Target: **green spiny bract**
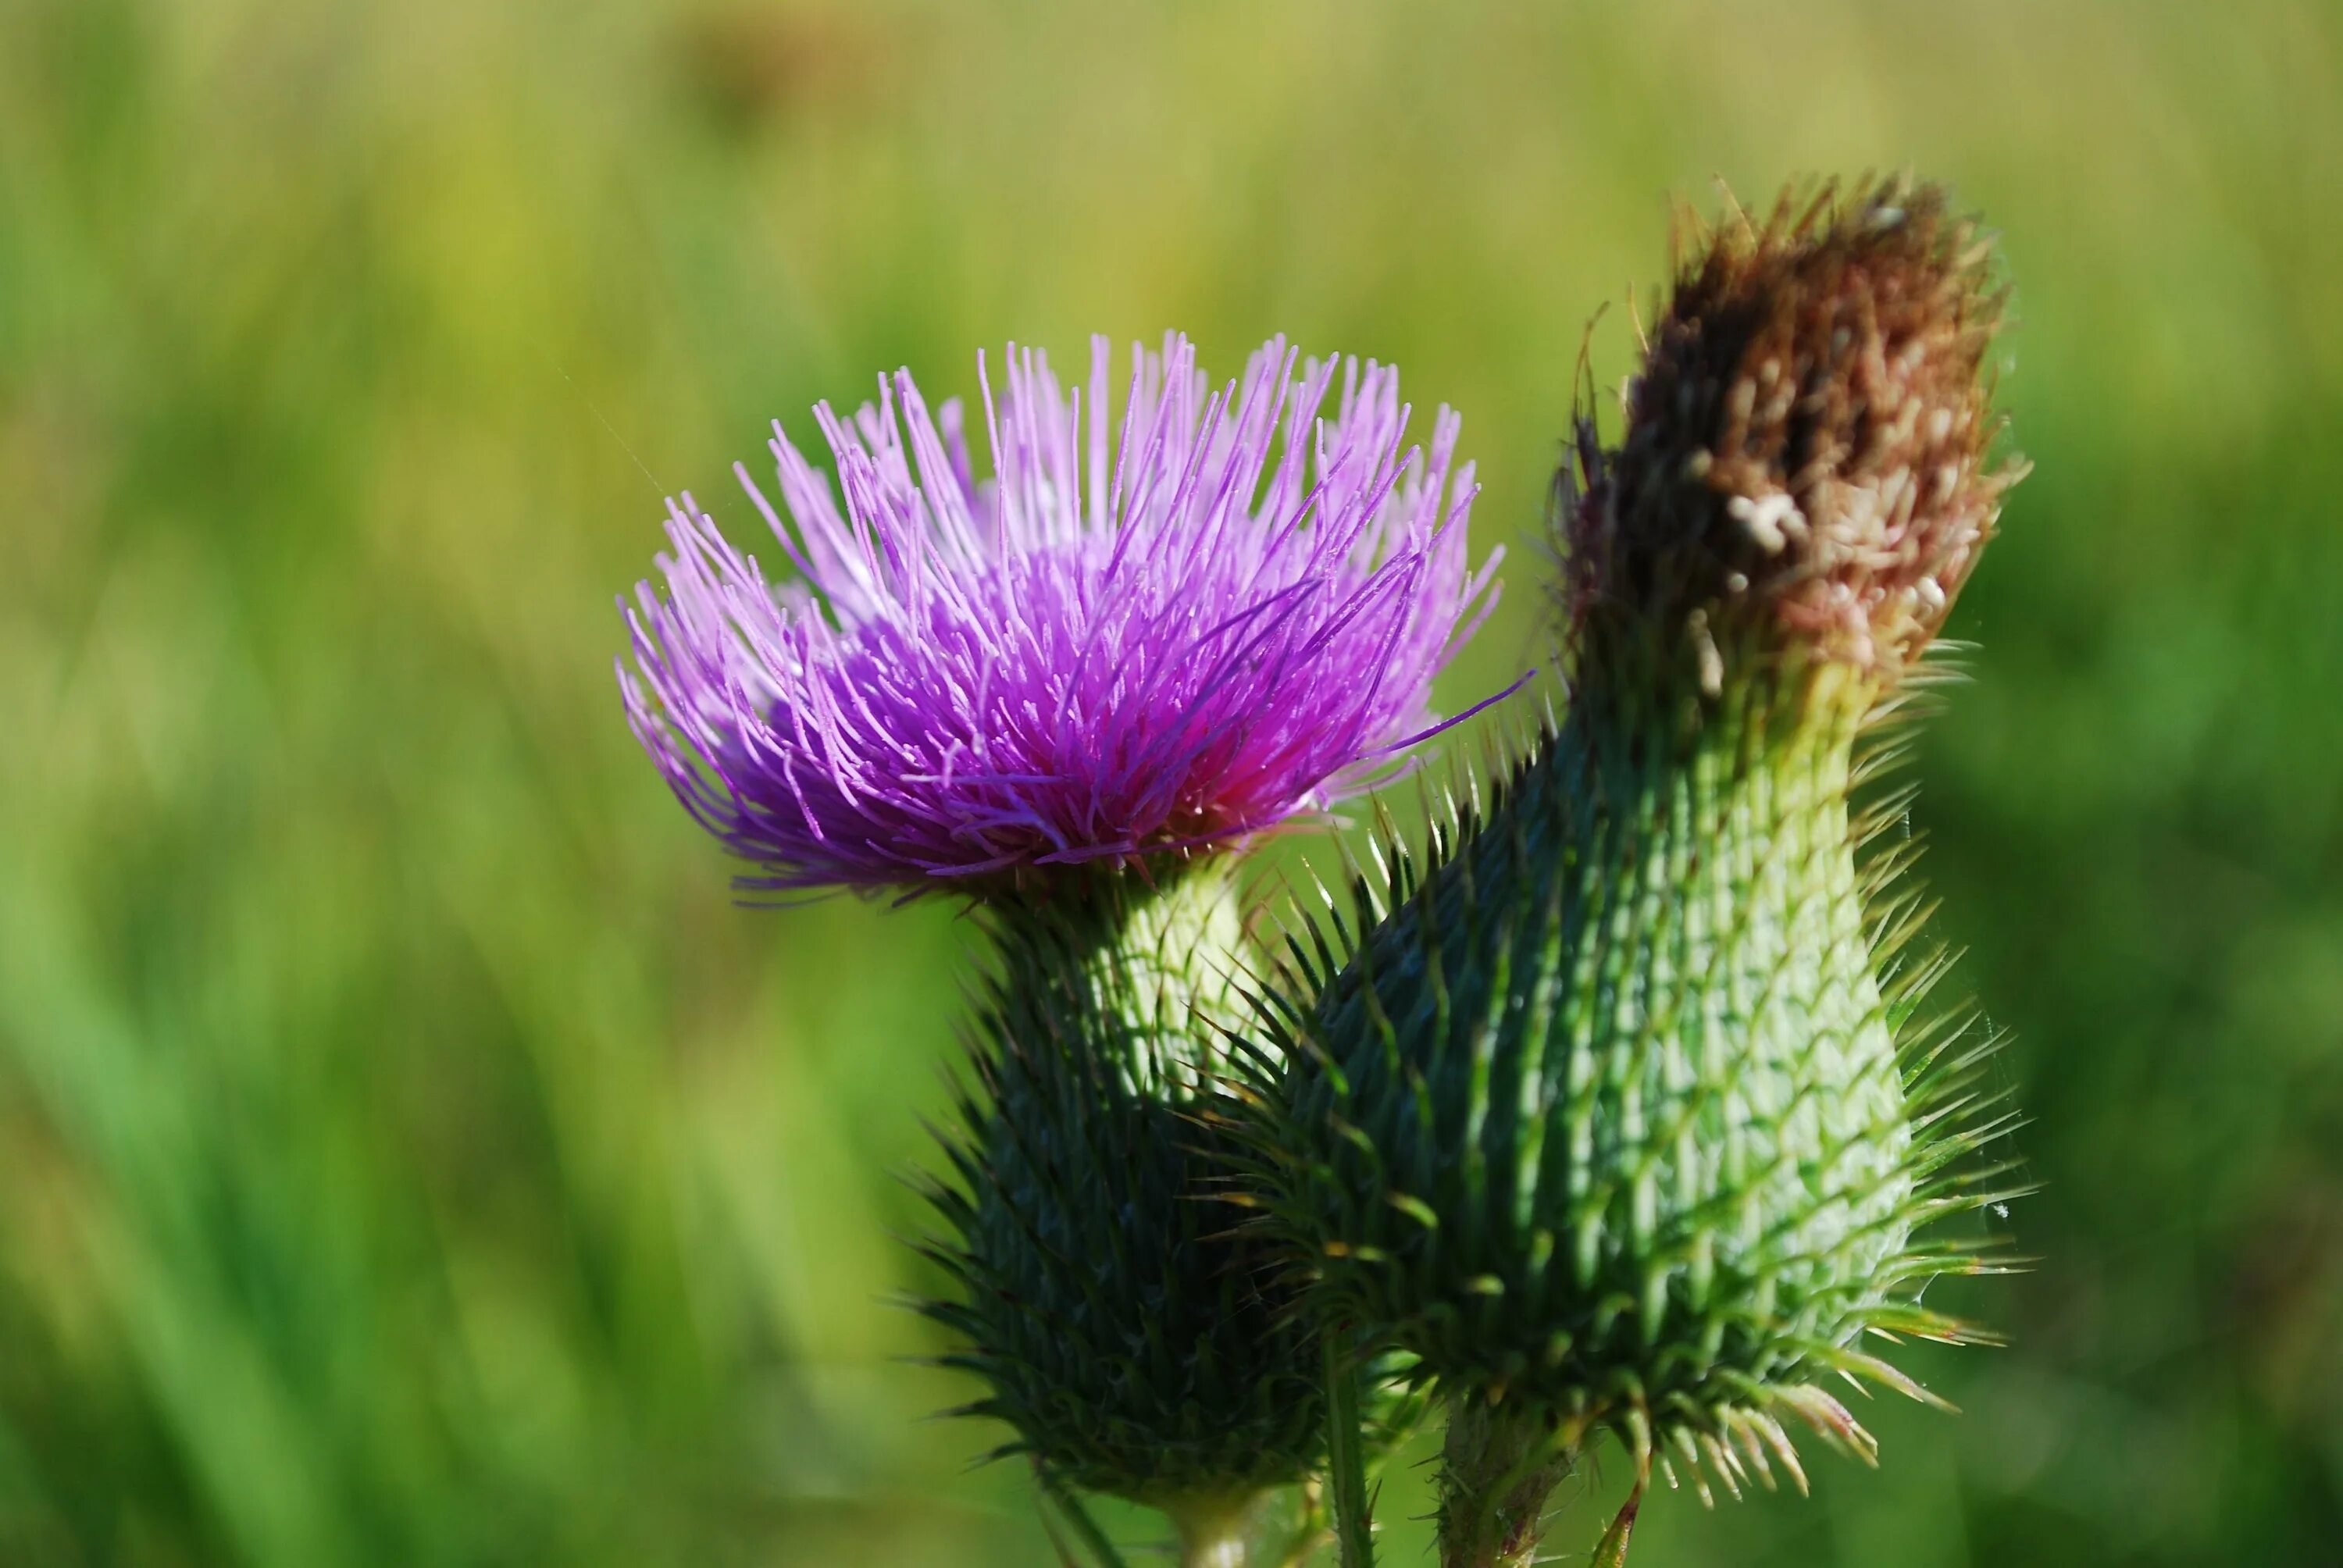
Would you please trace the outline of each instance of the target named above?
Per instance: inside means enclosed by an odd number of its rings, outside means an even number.
[[[1977,1250],[1920,1234],[1930,1222],[1989,1201],[1971,1151],[1999,1130],[1963,1013],[1924,1021],[1916,1010],[1947,960],[1906,949],[1921,914],[1907,838],[1865,851],[1903,802],[1851,803],[1890,752],[1865,742],[1927,681],[1919,661],[1986,538],[2009,477],[1985,467],[1991,427],[1977,371],[1997,315],[1975,236],[1932,190],[1886,187],[1726,226],[1684,268],[1630,393],[1623,442],[1605,454],[1584,420],[1560,489],[1570,707],[1501,782],[1492,803],[1438,824],[1428,856],[1361,889],[1356,940],[1342,921],[1294,943],[1297,984],[1254,1068],[1248,1146],[1262,1226],[1310,1283],[1316,1315],[1410,1352],[1453,1404],[1442,1541],[1449,1564],[1524,1562],[1559,1466],[1598,1431],[1615,1432],[1638,1464],[1766,1480],[1776,1459],[1800,1477],[1784,1417],[1867,1455],[1870,1440],[1824,1384],[1840,1372],[1920,1392],[1864,1345],[1865,1334],[1976,1337],[1918,1302],[1929,1279],[1984,1266]]]
[[[1232,1528],[1255,1494],[1309,1474],[1323,1449],[1324,1401],[1316,1349],[1255,1241],[1229,1234],[1240,1212],[1224,1202],[1226,1118],[1209,1113],[1237,1003],[1233,978],[1241,936],[1225,863],[1207,860],[1152,890],[1126,873],[1101,872],[1045,905],[997,909],[998,967],[980,1000],[970,1052],[975,1079],[960,1101],[960,1126],[944,1140],[959,1179],[929,1191],[949,1230],[930,1250],[957,1282],[957,1295],[923,1307],[966,1342],[948,1362],[979,1374],[990,1392],[968,1411],[1001,1418],[1017,1432],[1002,1453],[1029,1453],[1059,1482],[1161,1507],[1188,1534]]]

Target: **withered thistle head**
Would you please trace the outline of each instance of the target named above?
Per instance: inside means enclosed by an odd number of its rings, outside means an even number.
[[[2005,304],[1991,277],[1990,244],[1937,186],[1892,181],[1780,197],[1764,218],[1737,212],[1712,228],[1690,219],[1679,229],[1674,289],[1626,396],[1627,427],[1616,449],[1602,451],[1590,418],[1578,421],[1575,467],[1561,482],[1566,595],[1573,638],[1581,648],[1618,629],[1683,642],[1711,690],[1723,677],[1721,650],[1750,646],[1816,653],[1891,684],[1936,635],[2020,469],[1991,467],[1987,449],[1997,428],[1980,371]]]

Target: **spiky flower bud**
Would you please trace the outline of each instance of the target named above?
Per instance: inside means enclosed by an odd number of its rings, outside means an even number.
[[[1242,1016],[1235,973],[1242,941],[1231,876],[1222,861],[1206,861],[1158,890],[1105,872],[1046,905],[998,910],[1000,968],[986,989],[970,1043],[974,1077],[948,1143],[956,1179],[930,1189],[948,1232],[930,1251],[961,1288],[925,1309],[966,1343],[949,1362],[978,1373],[990,1392],[970,1411],[1001,1419],[1017,1434],[1001,1452],[1035,1454],[1068,1484],[1133,1499],[1170,1513],[1201,1560],[1242,1523],[1255,1495],[1308,1474],[1322,1452],[1325,1411],[1315,1352],[1283,1282],[1256,1241],[1229,1234],[1241,1216],[1223,1201],[1222,1119],[1210,1114],[1228,1030]]]
[[[1606,454],[1582,423],[1576,472],[1562,484],[1571,703],[1486,809],[1437,828],[1428,861],[1366,890],[1356,950],[1300,943],[1301,995],[1260,1078],[1252,1143],[1270,1231],[1313,1282],[1320,1311],[1412,1352],[1453,1404],[1442,1543],[1450,1568],[1528,1561],[1544,1495],[1576,1449],[1609,1430],[1645,1471],[1799,1475],[1785,1417],[1866,1454],[1870,1440],[1825,1385],[1841,1372],[1919,1392],[1860,1342],[1867,1332],[1969,1337],[1916,1299],[1928,1278],[1979,1265],[1975,1251],[1916,1234],[1931,1221],[1983,1201],[1962,1155],[1994,1131],[1972,1097],[1976,1051],[1913,1010],[1944,964],[1904,952],[1918,896],[1895,879],[1909,853],[1858,854],[1884,815],[1849,801],[1867,762],[1857,742],[1922,674],[1915,668],[1988,534],[2006,477],[1986,467],[1990,422],[1976,373],[1996,315],[1976,236],[1933,188],[1885,187],[1792,206],[1700,236],[1628,396],[1624,437]]]

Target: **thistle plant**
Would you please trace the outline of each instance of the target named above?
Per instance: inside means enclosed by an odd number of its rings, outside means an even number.
[[[1603,1433],[1625,1448],[1636,1490],[1597,1555],[1622,1561],[1645,1479],[1803,1480],[1792,1425],[1868,1459],[1874,1444],[1829,1386],[1847,1378],[1929,1397],[1879,1351],[1905,1335],[1959,1343],[1981,1332],[1921,1304],[1930,1280],[1990,1267],[1988,1249],[1939,1223],[1996,1199],[1980,1151],[2006,1124],[1978,1073],[1988,1045],[1962,1011],[1923,1007],[1948,958],[1915,941],[1926,907],[1910,879],[1905,798],[1871,789],[1933,676],[1928,648],[1988,538],[2013,471],[1988,457],[1996,426],[1979,370],[2001,315],[1986,246],[1935,187],[1889,184],[1794,201],[1691,235],[1609,449],[1583,417],[1556,492],[1567,704],[1480,805],[1436,825],[1428,855],[1359,885],[1358,915],[1295,940],[1292,999],[1272,1003],[1252,1072],[1244,1141],[1262,1241],[1281,1249],[1328,1332],[1404,1352],[1450,1411],[1439,1527],[1447,1568],[1529,1563],[1549,1493]]]
[[[737,880],[755,899],[838,889],[968,900],[993,950],[969,1025],[970,1068],[945,1148],[951,1174],[928,1189],[941,1227],[927,1248],[953,1287],[922,1307],[961,1342],[950,1359],[986,1385],[970,1410],[1002,1421],[1054,1495],[1104,1492],[1165,1510],[1190,1563],[1242,1564],[1258,1499],[1318,1465],[1327,1424],[1317,1347],[1284,1282],[1216,1197],[1228,1167],[1220,1082],[1246,959],[1232,864],[1242,849],[1393,774],[1409,745],[1441,727],[1427,707],[1429,683],[1490,607],[1495,558],[1473,568],[1464,542],[1472,470],[1453,460],[1459,422],[1443,409],[1427,448],[1408,447],[1394,372],[1353,361],[1306,362],[1275,340],[1217,391],[1177,337],[1135,358],[1120,416],[1110,421],[1107,348],[1095,343],[1087,390],[1063,391],[1041,357],[1011,351],[1002,396],[983,397],[994,477],[979,483],[954,403],[930,413],[906,373],[849,421],[819,408],[845,506],[777,426],[772,447],[787,520],[739,474],[800,579],[775,585],[690,500],[671,504],[664,597],[646,584],[629,612],[636,660],[619,677],[633,728],[689,812],[752,868]]]

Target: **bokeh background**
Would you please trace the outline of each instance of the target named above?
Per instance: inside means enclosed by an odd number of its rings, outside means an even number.
[[[1629,362],[1628,291],[1662,278],[1670,192],[1713,209],[1716,176],[1757,198],[1789,176],[1909,166],[1946,178],[2001,232],[2018,296],[2004,385],[2018,446],[2036,463],[1956,622],[1982,649],[1919,759],[1942,922],[1998,1023],[2040,1192],[2009,1221],[2037,1271],[1956,1292],[2014,1345],[1916,1358],[1963,1415],[1878,1405],[1884,1469],[1820,1460],[1815,1498],[1647,1509],[1640,1565],[2343,1563],[2343,15],[2285,0],[1441,5],[1302,0],[1077,6],[541,0],[290,5],[236,0],[0,0],[0,1563],[35,1564],[1037,1564],[1052,1561],[1019,1469],[970,1464],[1000,1433],[926,1416],[969,1389],[905,1359],[938,1347],[890,1298],[924,1282],[897,1234],[920,1222],[898,1173],[926,1160],[968,934],[945,907],[746,911],[619,722],[615,598],[649,568],[663,491],[692,487],[747,538],[728,466],[821,397],[851,404],[890,366],[965,393],[978,346],[1193,332],[1222,369],[1268,333],[1400,361],[1419,405],[1456,404],[1486,485],[1475,529],[1513,546],[1509,608],[1443,689],[1458,707],[1539,658],[1538,522],[1586,321],[1605,385]],[[1401,1463],[1385,1499],[1390,1563],[1424,1563],[1424,1472]],[[1592,1544],[1600,1495],[1556,1528],[1558,1550]]]

